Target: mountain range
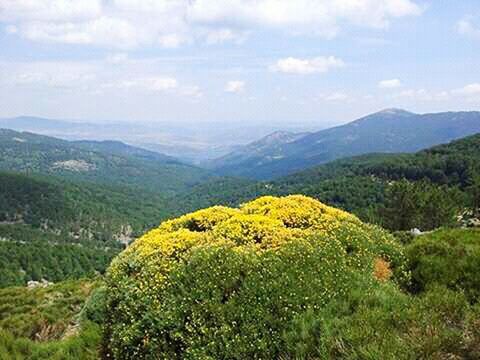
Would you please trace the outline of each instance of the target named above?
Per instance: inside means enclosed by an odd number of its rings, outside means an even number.
[[[72,180],[78,180],[117,186],[134,186],[146,190],[164,194],[173,194],[210,178],[209,172],[194,166],[181,163],[168,156],[135,147],[115,141],[68,141],[27,132],[19,132],[0,128],[0,170],[13,171],[26,174],[35,173],[46,175],[53,175]]]
[[[183,162],[197,164],[203,161],[220,157],[234,150],[240,145],[246,144],[279,129],[278,125],[266,122],[261,125],[257,123],[237,123],[225,121],[220,123],[213,122],[207,123],[192,121],[184,121],[180,122],[160,120],[151,121],[147,123],[139,121],[135,122],[115,121],[98,121],[94,119],[84,120],[52,119],[30,116],[21,116],[9,118],[0,118],[0,127],[18,131],[26,131],[67,140],[115,140],[165,154],[179,159]],[[282,128],[294,131],[303,131],[306,127],[293,124],[283,124]]]
[[[417,114],[398,109],[388,109],[366,116],[344,125],[316,132],[303,134],[277,133],[252,143],[209,163],[216,173],[223,175],[238,176],[256,179],[270,179],[289,174],[317,165],[341,158],[370,153],[386,153],[413,152],[480,132],[480,112],[449,112],[429,114]]]

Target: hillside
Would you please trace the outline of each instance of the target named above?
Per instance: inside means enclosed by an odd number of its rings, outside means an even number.
[[[246,163],[253,163],[260,164],[282,158],[283,152],[283,147],[288,144],[298,140],[308,135],[308,133],[295,133],[284,131],[277,131],[258,140],[243,146],[240,146],[232,152],[220,158],[208,162],[204,164],[206,167],[214,169],[221,169],[221,172],[225,173],[234,172],[236,167],[241,166]]]
[[[244,180],[229,178],[198,185],[189,192],[178,196],[176,203],[187,204],[187,210],[192,210],[215,204],[235,205],[262,195],[304,194],[363,216],[368,208],[377,206],[383,203],[387,186],[390,182],[404,178],[413,181],[427,179],[439,186],[459,187],[463,192],[468,192],[468,188],[480,174],[480,134],[411,154],[372,154],[338,160],[268,182]]]
[[[133,189],[88,183],[73,182],[53,177],[0,172],[0,287],[11,285],[23,285],[28,281],[46,279],[50,281],[57,281],[72,277],[76,278],[104,271],[112,258],[126,244],[161,220],[170,216],[167,201],[158,195],[146,192],[139,192]]]
[[[119,141],[109,141],[111,140],[103,141],[81,140],[77,141],[73,141],[72,144],[91,151],[107,153],[112,155],[132,157],[141,160],[145,160],[154,162],[174,164],[182,164],[177,159],[160,153],[129,145]]]
[[[106,241],[113,240],[123,232],[126,227],[131,228],[131,236],[141,233],[147,228],[157,223],[158,220],[168,216],[166,200],[159,195],[146,192],[139,192],[133,189],[77,182],[72,182],[52,177],[40,176],[29,176],[13,173],[0,172],[0,220],[4,225],[23,224],[47,231],[61,231],[63,235],[69,234],[80,239],[92,239],[98,241]]]
[[[430,114],[416,114],[402,110],[394,109],[389,109],[361,118],[345,125],[309,134],[296,140],[276,143],[270,148],[264,148],[260,154],[255,151],[243,155],[239,158],[235,153],[219,159],[216,169],[218,173],[224,175],[241,176],[258,179],[270,179],[289,174],[313,166],[329,162],[336,159],[371,153],[409,153],[447,142],[480,132],[480,112],[450,112]]]
[[[140,149],[117,142],[72,142],[35,134],[10,130],[0,129],[0,170],[15,171],[25,173],[38,173],[48,175],[53,175],[73,180],[89,181],[101,184],[124,186],[133,186],[159,193],[172,194],[185,189],[194,184],[207,180],[210,176],[207,171],[198,168],[173,161],[170,157],[160,155],[146,150]]]

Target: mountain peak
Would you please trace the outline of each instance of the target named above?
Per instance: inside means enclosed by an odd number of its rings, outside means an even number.
[[[380,114],[399,115],[414,115],[414,113],[407,111],[403,109],[397,108],[387,108],[376,113],[376,114]]]

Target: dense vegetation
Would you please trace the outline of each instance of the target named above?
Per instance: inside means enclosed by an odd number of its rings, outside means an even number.
[[[111,355],[116,359],[150,359],[161,354],[162,358],[176,359],[261,358],[275,359],[287,349],[282,334],[308,311],[320,311],[328,303],[346,296],[359,278],[368,289],[376,282],[392,281],[402,283],[406,281],[405,260],[400,247],[389,234],[378,228],[361,223],[356,217],[303,196],[290,196],[284,198],[264,197],[243,205],[240,209],[216,207],[199,211],[164,223],[138,240],[115,260],[109,270],[107,294],[108,301],[107,340]]]
[[[133,234],[139,234],[168,215],[165,204],[166,200],[156,193],[139,192],[134,189],[128,188],[105,186],[95,184],[66,181],[54,177],[28,176],[17,174],[0,172],[0,221],[8,223],[25,223],[37,228],[59,232],[66,237],[83,238],[106,242],[114,239],[123,232],[127,232],[126,227],[130,227]]]
[[[387,234],[372,226],[364,225],[351,215],[325,206],[305,197],[294,196],[285,198],[261,198],[236,209],[217,207],[196,212],[165,223],[145,235],[113,262],[108,277],[106,334],[108,355],[123,359],[160,358],[209,359],[277,358],[282,359],[322,359],[326,358],[363,359],[457,358],[474,359],[480,357],[480,315],[478,270],[480,255],[480,233],[474,229],[441,230],[417,237],[400,237],[407,245],[394,242]]]
[[[183,251],[181,245],[189,236],[182,236],[172,247],[168,246],[169,231],[191,232],[180,228],[187,227],[193,230],[216,227],[225,212],[219,208],[203,211],[164,224],[149,234],[113,265],[131,275],[151,272],[165,253],[178,254],[170,262],[188,261],[184,267],[160,268],[170,276],[132,278],[124,283],[110,286],[123,286],[126,290],[122,303],[130,305],[121,308],[126,314],[106,312],[106,306],[118,306],[110,299],[106,304],[104,288],[93,291],[89,281],[69,282],[38,289],[10,288],[0,291],[0,359],[95,359],[110,352],[102,344],[101,336],[103,324],[108,324],[106,335],[111,335],[112,319],[118,315],[133,320],[137,313],[160,305],[144,294],[151,292],[143,283],[156,282],[166,297],[163,308],[167,312],[150,316],[148,311],[132,326],[125,327],[125,342],[139,340],[147,328],[168,326],[164,332],[155,333],[139,346],[153,346],[152,342],[170,341],[172,347],[181,353],[186,350],[179,345],[197,331],[201,331],[198,341],[188,342],[203,352],[220,352],[230,340],[235,341],[224,358],[241,359],[244,353],[254,351],[243,337],[266,337],[266,342],[255,342],[255,349],[263,353],[275,351],[279,359],[409,359],[413,358],[436,359],[451,358],[476,359],[480,357],[480,285],[477,274],[480,245],[480,235],[477,229],[444,229],[417,237],[403,236],[399,238],[407,245],[396,245],[405,255],[406,272],[411,274],[411,282],[391,280],[391,268],[381,262],[358,273],[341,260],[344,254],[335,242],[315,251],[314,244],[321,239],[297,240],[298,246],[282,246],[282,250],[264,249],[261,255],[247,251],[235,256],[235,250],[247,245],[209,246]],[[240,217],[240,221],[227,221],[214,233],[231,238],[239,244],[255,240],[259,230],[267,228],[260,236],[264,239],[277,239],[277,229],[262,221],[252,221],[244,228],[237,226],[256,214]],[[320,272],[329,290],[343,289],[341,296],[326,296],[325,292],[311,292],[319,280],[308,271],[296,274],[295,267],[306,267]],[[271,328],[261,326],[265,321],[282,328],[284,320],[259,310],[268,306],[291,320],[276,337],[269,338]],[[143,270],[133,261],[125,261],[140,250],[148,261],[149,270]],[[268,213],[275,217],[301,210],[295,207],[293,212],[284,207]],[[232,330],[248,321],[254,322],[235,337]],[[312,295],[322,306],[302,307]],[[240,316],[243,320],[233,324],[228,321]],[[262,202],[256,206],[245,212],[258,211]],[[308,251],[310,257],[297,256],[303,251]],[[167,287],[161,287],[168,278],[172,280]],[[155,358],[172,358],[157,353]],[[207,341],[207,337],[217,339],[214,343]],[[127,346],[124,350],[127,358],[130,350]],[[270,347],[271,341],[282,345]],[[240,216],[240,211],[234,211],[234,217]],[[330,262],[315,261],[319,257]],[[211,300],[202,303],[199,298]],[[182,336],[176,330],[186,331]],[[243,310],[234,310],[241,305]]]
[[[136,184],[112,186],[73,177],[0,172],[0,286],[23,285],[29,280],[47,279],[58,284],[32,289],[21,287],[0,289],[0,359],[42,359],[155,358],[216,359],[273,358],[284,359],[480,359],[480,281],[480,234],[478,229],[458,228],[458,215],[480,216],[480,135],[413,154],[387,155],[377,154],[341,160],[268,183],[232,178],[215,178],[195,186],[192,190],[170,198],[171,192],[139,190]],[[212,205],[237,205],[263,195],[289,195],[298,192],[353,212],[362,219],[392,230],[444,228],[415,237],[405,232],[396,232],[397,240],[380,228],[362,223],[357,217],[301,196],[282,198],[264,197],[235,209],[218,206],[183,216],[179,215]],[[100,276],[125,243],[171,217],[180,216],[148,232],[114,260],[107,277],[107,289],[97,280],[61,280]],[[101,147],[112,156],[150,156],[115,143],[83,143],[83,150]]]
[[[0,172],[0,287],[25,284],[29,280],[39,280],[43,278],[50,281],[58,281],[69,278],[76,278],[104,271],[112,258],[125,244],[169,215],[164,199],[159,195],[146,192],[140,193],[130,188],[116,188],[95,184],[70,182],[52,177],[32,176]]]
[[[210,178],[205,170],[173,161],[169,158],[151,152],[115,142],[70,142],[54,138],[23,132],[18,132],[11,130],[0,129],[0,170],[15,171],[25,173],[39,173],[47,175],[54,175],[72,180],[81,180],[104,184],[122,186],[132,186],[170,195]]]
[[[87,242],[73,244],[59,241],[61,237],[57,235],[36,230],[24,225],[9,226],[1,225],[0,230],[0,288],[10,286],[18,286],[25,285],[29,280],[37,281],[46,280],[52,282],[57,282],[67,279],[76,279],[94,275],[105,271],[112,259],[121,250],[117,248],[102,247],[98,244]],[[25,240],[11,240],[12,238],[16,239],[20,238]]]
[[[98,359],[101,331],[100,325],[94,321],[85,303],[95,290],[98,284],[90,280],[78,280],[65,282],[43,288],[28,289],[24,287],[13,287],[6,289],[0,289],[0,359],[57,360],[75,359],[88,360]]]
[[[364,220],[384,225],[394,230],[399,229],[398,223],[393,227],[390,215],[384,208],[395,199],[401,189],[401,184],[391,189],[392,185],[401,180],[412,182],[414,192],[403,192],[409,197],[404,199],[415,207],[415,219],[400,226],[401,231],[416,226],[426,231],[444,223],[445,219],[455,212],[459,213],[463,209],[478,210],[480,202],[480,134],[413,154],[375,154],[339,160],[270,182],[257,182],[228,178],[199,185],[190,192],[179,196],[177,203],[186,204],[188,211],[217,204],[235,206],[242,202],[264,195],[275,195],[302,194],[313,197],[321,201],[354,213]],[[437,212],[437,221],[429,224],[424,221],[432,215],[432,211]],[[447,195],[442,200],[441,193],[446,191]]]
[[[221,175],[242,176],[253,179],[270,180],[338,159],[359,155],[373,153],[396,153],[413,152],[464,137],[475,134],[480,132],[480,112],[449,112],[433,114],[416,114],[397,109],[389,109],[367,116],[347,124],[300,136],[277,136],[273,134],[253,143],[215,161],[213,165]]]
[[[468,230],[460,229],[440,230],[417,239],[405,248],[410,262],[409,267],[412,274],[411,290],[416,293],[428,290],[436,286],[444,286],[454,291],[463,293],[470,302],[477,304],[480,300],[480,278],[477,273],[480,268],[480,228]]]

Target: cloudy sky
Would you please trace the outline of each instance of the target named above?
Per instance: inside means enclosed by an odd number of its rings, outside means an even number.
[[[322,125],[339,123],[388,107],[399,107],[418,112],[454,110],[480,110],[480,2],[476,0],[438,1],[424,0],[0,0],[0,116],[32,115],[65,119],[194,122],[308,123]]]

